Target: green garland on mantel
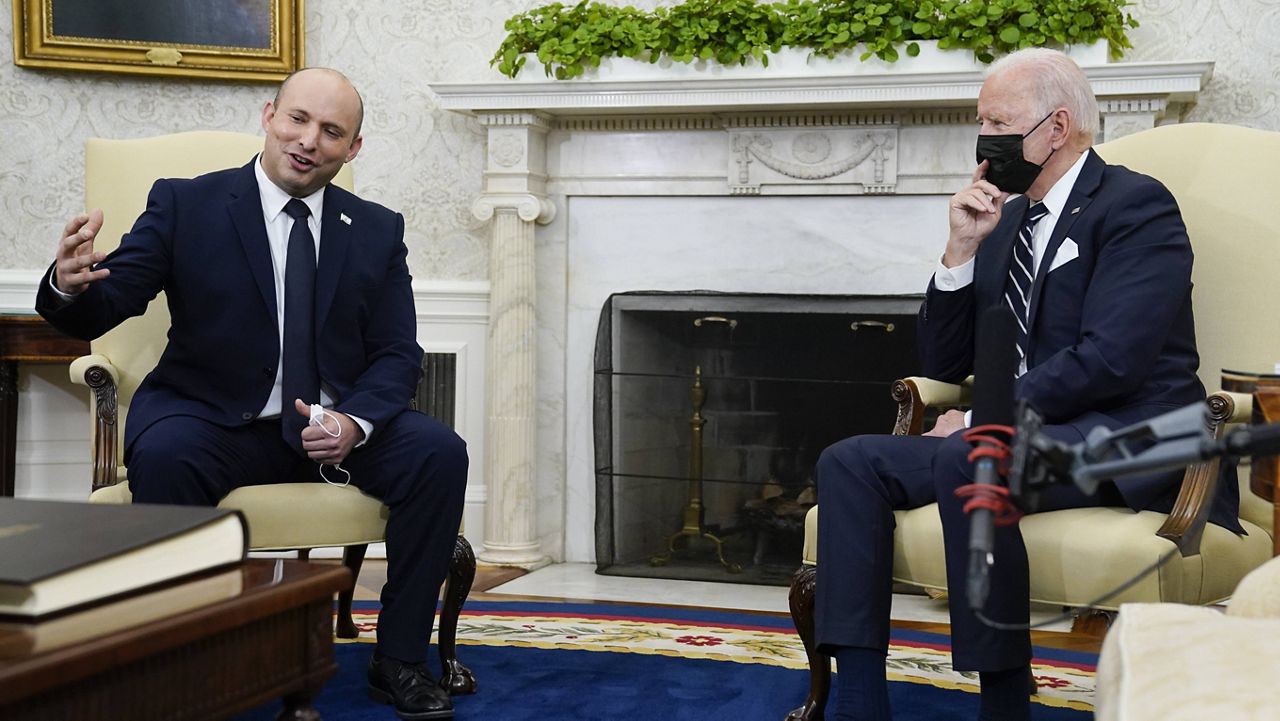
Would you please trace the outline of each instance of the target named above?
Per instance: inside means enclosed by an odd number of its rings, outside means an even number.
[[[753,0],[688,0],[677,5],[646,11],[585,0],[573,5],[551,3],[511,17],[504,26],[508,33],[491,61],[505,75],[515,78],[531,53],[545,66],[547,74],[559,79],[576,78],[606,57],[624,57],[656,62],[664,56],[686,64],[700,59],[730,65],[755,61],[767,66],[769,53],[784,47],[808,48],[818,55],[828,57],[858,47],[862,61],[874,56],[889,62],[897,61],[901,50],[911,57],[919,54],[919,40],[937,40],[941,49],[970,49],[978,60],[988,64],[995,56],[1025,47],[1082,45],[1107,40],[1111,57],[1118,59],[1131,44],[1126,31],[1139,25],[1125,10],[1126,0],[837,0],[788,0],[770,3]]]

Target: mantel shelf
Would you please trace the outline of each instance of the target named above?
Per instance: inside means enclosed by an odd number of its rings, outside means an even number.
[[[842,109],[967,107],[975,104],[982,81],[981,72],[968,70],[952,72],[888,73],[842,75],[696,79],[528,81],[522,80],[470,83],[432,83],[443,109],[472,113],[514,111],[542,111],[551,115],[663,114],[721,111],[792,111]],[[1120,62],[1084,68],[1100,101],[1149,97],[1179,104],[1191,104],[1212,75],[1213,61]]]

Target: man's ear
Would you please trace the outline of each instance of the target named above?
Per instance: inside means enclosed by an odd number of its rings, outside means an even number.
[[[344,162],[348,163],[354,160],[362,146],[363,139],[362,135],[358,135],[352,142],[351,147],[346,157]]]
[[[264,131],[267,131],[270,122],[274,116],[275,112],[274,106],[272,101],[267,101],[264,105],[261,116],[261,126]]]
[[[1074,132],[1074,124],[1073,119],[1069,111],[1065,108],[1060,107],[1054,111],[1049,121],[1052,125],[1054,137],[1051,142],[1055,148],[1059,148],[1065,145],[1071,137]]]

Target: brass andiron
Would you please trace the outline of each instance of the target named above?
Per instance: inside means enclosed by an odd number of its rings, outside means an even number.
[[[717,559],[731,573],[738,573],[742,570],[740,565],[726,560],[723,554],[723,540],[706,530],[704,524],[704,509],[702,503],[702,479],[703,471],[702,448],[702,431],[706,421],[701,414],[706,394],[701,382],[701,365],[695,367],[695,380],[690,393],[693,413],[690,419],[691,438],[690,457],[690,468],[687,505],[683,513],[683,527],[667,540],[667,552],[651,557],[650,562],[653,566],[665,565],[673,556],[677,539],[684,537],[707,539],[714,544]]]

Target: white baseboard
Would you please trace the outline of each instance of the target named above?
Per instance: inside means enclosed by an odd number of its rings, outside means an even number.
[[[0,269],[0,313],[9,314],[35,314],[34,305],[37,286],[46,269],[28,270]],[[49,248],[52,254],[53,246]]]

